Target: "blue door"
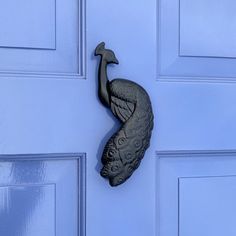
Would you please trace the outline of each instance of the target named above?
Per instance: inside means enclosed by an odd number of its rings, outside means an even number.
[[[9,0],[1,2],[0,17],[0,236],[144,236],[236,236],[236,200],[236,110],[234,102],[236,98],[236,36],[235,31],[236,19],[235,14],[236,4],[234,0],[151,0],[147,1],[69,0]],[[102,151],[107,141],[120,126],[110,111],[101,104],[98,97],[98,58],[94,56],[94,48],[102,41],[106,41],[106,47],[113,50],[121,64],[109,67],[109,78],[127,78],[143,86],[149,94],[152,102],[155,121],[151,144],[139,168],[124,184],[112,188],[100,175]]]

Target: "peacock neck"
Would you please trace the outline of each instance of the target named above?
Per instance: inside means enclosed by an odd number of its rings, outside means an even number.
[[[103,104],[109,107],[110,105],[110,100],[108,92],[109,86],[109,82],[107,74],[107,61],[102,58],[104,57],[102,57],[100,62],[99,69],[99,96]]]

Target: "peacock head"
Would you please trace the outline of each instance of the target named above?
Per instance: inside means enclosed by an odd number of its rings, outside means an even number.
[[[119,64],[119,62],[115,55],[113,51],[107,49],[104,55],[104,61],[105,59],[107,63],[110,64]]]
[[[104,42],[100,43],[96,48],[95,53],[96,57],[97,55],[101,55],[102,56],[102,60],[107,62],[107,64],[119,64],[119,62],[115,55],[115,54],[112,50],[108,49],[105,49],[105,43]]]

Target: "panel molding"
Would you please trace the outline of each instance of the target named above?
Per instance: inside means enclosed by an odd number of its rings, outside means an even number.
[[[71,73],[51,73],[35,72],[31,72],[13,71],[15,72],[9,71],[0,71],[0,77],[7,78],[44,78],[66,79],[86,79],[86,74],[82,73],[83,74]],[[84,60],[83,58],[82,60]]]
[[[18,49],[51,50],[56,50],[56,0],[40,1],[31,2],[30,0],[25,0],[20,3],[16,0],[10,0],[2,9],[2,18],[1,20],[6,22],[5,27],[3,26],[0,38],[0,48],[14,49]],[[42,30],[47,33],[47,37],[41,37],[41,32]],[[46,25],[44,22],[42,25],[42,21],[47,22]],[[46,11],[48,7],[50,11]],[[32,26],[31,22],[35,22]],[[16,11],[12,12],[14,8]],[[46,40],[48,37],[51,39]],[[11,17],[13,13],[14,17]],[[37,30],[33,29],[37,28]]]
[[[179,2],[179,17],[178,22],[179,22],[178,26],[179,32],[178,31],[179,37],[179,57],[191,57],[198,58],[196,57],[205,58],[221,58],[234,59],[236,58],[235,54],[234,56],[228,55],[222,56],[219,54],[218,56],[217,53],[212,53],[212,55],[206,54],[207,55],[197,54],[193,54],[181,53],[181,21],[182,23],[181,19],[182,15],[181,17],[182,12],[184,15],[184,11],[183,13],[182,10],[181,6],[183,6],[183,1],[186,1],[184,0],[178,0]],[[217,16],[217,18],[213,21],[215,22],[218,17],[220,17],[218,13]],[[222,9],[221,7],[221,11],[227,9]],[[221,33],[221,35],[226,35],[223,33]],[[204,18],[206,19],[206,15]],[[227,7],[227,2],[226,5]],[[190,22],[192,21],[187,21]],[[211,26],[210,28],[212,28]],[[219,28],[218,26],[217,28]],[[206,22],[205,23],[206,25]]]
[[[156,151],[156,157],[159,158],[184,157],[190,157],[188,156],[195,157],[208,157],[227,156],[236,156],[236,149],[229,149],[227,150],[168,150]]]
[[[236,61],[236,57],[201,56],[181,55],[180,52],[180,0],[158,0],[156,14],[157,29],[156,34],[157,34],[156,41],[158,47],[156,64],[157,72],[156,81],[161,82],[182,82],[213,83],[236,83],[236,72],[235,68]],[[199,70],[193,69],[195,64],[199,66]],[[210,67],[208,70],[203,69]],[[162,40],[164,36],[166,40]]]
[[[227,149],[225,150],[161,150],[156,151],[156,217],[156,222],[158,222],[159,229],[158,235],[166,234],[167,235],[176,235],[181,236],[180,227],[180,181],[184,179],[201,179],[205,178],[209,179],[218,178],[236,178],[236,149]],[[168,227],[171,223],[172,227]]]
[[[61,72],[49,72],[33,71],[29,71],[21,70],[23,71],[16,70],[12,71],[6,70],[0,70],[0,78],[42,78],[51,79],[49,78],[56,79],[86,79],[87,74],[86,72],[87,68],[86,63],[87,65],[86,48],[86,0],[78,0],[78,15],[79,13],[78,21],[78,25],[81,27],[78,27],[78,45],[77,49],[78,61],[78,72],[74,73]],[[31,48],[13,48],[19,50],[24,49],[31,50],[56,51],[57,45],[56,45],[55,49],[51,49]],[[0,48],[5,49],[3,48],[8,49],[5,47],[0,47]],[[57,11],[56,14],[57,16]],[[57,28],[56,31],[57,33]]]
[[[79,224],[78,231],[78,236],[85,236],[86,234],[86,153],[43,153],[41,154],[8,154],[0,155],[0,163],[2,162],[27,161],[43,161],[70,160],[75,160],[77,161],[78,175],[78,185],[79,183],[78,190],[79,188],[78,195],[78,220],[79,218],[78,226]],[[29,186],[42,186],[42,184],[29,184]],[[20,187],[22,185],[7,185],[10,186]],[[43,184],[46,185],[52,185],[55,183],[49,183],[47,184]]]
[[[34,201],[35,205],[31,205],[33,213],[30,218],[30,222],[34,222],[33,227],[29,225],[27,232],[27,234],[32,235],[40,235],[39,231],[36,233],[36,228],[41,228],[41,232],[48,235],[56,235],[56,184],[52,183],[42,184],[30,184],[18,183],[20,184],[8,185],[0,185],[0,193],[1,223],[6,227],[0,227],[1,235],[9,234],[10,235],[18,235],[17,231],[21,234],[25,234],[18,231],[23,231],[21,227],[18,226],[17,229],[10,224],[13,218],[16,222],[22,221],[28,213],[26,206]],[[46,218],[41,221],[39,219],[44,212],[47,212]]]
[[[236,82],[236,78],[232,77],[213,77],[207,76],[203,77],[195,76],[174,76],[158,75],[156,82],[174,82],[195,83],[234,83]]]
[[[36,154],[0,154],[0,161],[31,161],[48,160],[78,160],[85,159],[86,155],[85,153],[38,153]],[[80,164],[84,165],[86,163],[82,162]]]
[[[198,231],[193,235],[200,235],[205,234],[204,228],[204,224],[202,225],[202,216],[206,214],[209,220],[207,223],[207,228],[210,229],[207,234],[210,235],[215,235],[214,231],[215,232],[222,232],[218,234],[221,235],[225,230],[225,223],[223,219],[229,217],[230,220],[230,215],[231,209],[236,209],[232,205],[234,201],[235,193],[235,188],[233,187],[236,179],[236,175],[224,175],[220,176],[202,176],[182,177],[178,178],[178,236],[189,235],[189,229],[192,233]],[[230,226],[230,222],[227,228],[231,228],[226,235],[232,235],[232,221]],[[198,222],[197,226],[189,219],[193,218],[190,216],[197,217],[193,219]],[[219,207],[225,199],[229,200],[224,204],[222,208]],[[216,218],[214,215],[214,209],[219,214]],[[202,205],[207,206],[203,209],[200,209]],[[199,198],[201,199],[200,204],[198,202]],[[198,194],[198,198],[194,197]],[[215,219],[211,221],[211,217]],[[186,230],[186,224],[187,226],[188,230]],[[191,193],[195,190],[194,194]],[[225,186],[225,188],[222,192],[222,190]],[[200,191],[196,191],[197,188]],[[197,215],[193,214],[197,212]],[[214,224],[216,220],[217,224]],[[201,224],[203,227],[199,227]],[[193,198],[195,200],[192,202]],[[188,200],[186,200],[186,196]]]

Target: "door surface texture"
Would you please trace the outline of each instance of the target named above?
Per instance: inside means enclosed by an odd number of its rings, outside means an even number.
[[[236,2],[232,0],[116,0],[0,0],[0,7],[0,236],[223,236],[236,236],[236,230],[236,108],[235,104],[236,98]],[[101,159],[104,147],[108,140],[120,127],[119,121],[101,103],[98,96],[98,72],[99,58],[94,56],[95,46],[104,41],[107,49],[112,49],[119,61],[119,65],[108,65],[108,79],[122,78],[134,81],[144,87],[151,99],[154,117],[154,126],[150,145],[139,167],[125,183],[112,188],[106,179],[99,174],[102,167]]]

